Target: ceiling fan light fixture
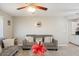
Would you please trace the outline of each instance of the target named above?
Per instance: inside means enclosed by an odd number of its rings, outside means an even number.
[[[27,10],[28,12],[32,12],[32,13],[36,11],[37,10],[33,7],[28,7]]]

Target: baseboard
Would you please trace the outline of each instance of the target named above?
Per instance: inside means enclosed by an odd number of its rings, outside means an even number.
[[[60,44],[57,46],[67,46],[67,44]]]
[[[76,44],[72,42],[69,42],[69,43],[79,47],[79,45]]]

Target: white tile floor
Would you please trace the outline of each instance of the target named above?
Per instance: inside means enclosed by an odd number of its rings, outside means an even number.
[[[59,47],[58,51],[48,50],[45,55],[46,56],[79,56],[79,47],[71,44],[68,44],[68,46],[60,47]],[[15,55],[18,56],[32,56],[32,54],[31,50],[19,50],[19,52]]]

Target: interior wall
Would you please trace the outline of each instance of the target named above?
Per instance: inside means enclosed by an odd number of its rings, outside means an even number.
[[[28,34],[52,34],[57,41],[58,39],[58,44],[61,45],[67,45],[68,41],[68,21],[63,18],[64,17],[59,17],[45,16],[17,16],[19,17],[14,17],[13,21],[14,27],[14,37],[15,37],[21,40],[25,39],[25,36]],[[36,23],[40,21],[42,24],[43,25],[39,28],[35,26]]]
[[[4,17],[3,18],[3,34],[4,38],[12,38],[13,34],[13,27],[12,29],[13,26],[12,21],[12,17],[8,14],[0,10],[0,16]],[[12,25],[8,25],[8,20],[10,20],[11,24]]]

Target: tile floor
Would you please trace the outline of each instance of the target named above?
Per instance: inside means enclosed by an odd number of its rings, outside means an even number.
[[[79,47],[71,44],[68,44],[68,46],[65,46],[59,47],[58,51],[48,50],[45,55],[46,56],[79,56]],[[18,53],[17,52],[16,56],[33,56],[33,55],[31,51],[32,50],[24,50],[20,49]]]

